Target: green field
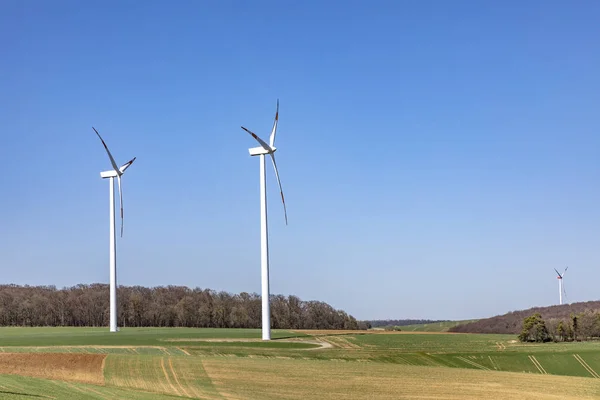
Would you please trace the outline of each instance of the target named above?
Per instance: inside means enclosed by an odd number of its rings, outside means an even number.
[[[183,328],[122,328],[120,332],[112,334],[105,328],[41,328],[0,327],[0,346],[27,346],[102,345],[164,345],[164,339],[173,339],[230,338],[244,339],[260,337],[260,329],[215,329],[207,328],[203,329]],[[272,330],[272,338],[298,337],[304,335],[281,330]]]
[[[536,398],[600,398],[600,344],[591,342],[571,343],[521,344],[511,335],[484,335],[470,334],[306,331],[300,332],[274,330],[272,342],[260,342],[260,331],[235,329],[125,328],[113,335],[104,328],[0,328],[0,398],[16,398],[147,399],[167,398],[240,399],[272,399],[339,398],[350,392],[354,398]]]
[[[478,320],[462,320],[460,321],[449,321],[432,323],[418,324],[400,326],[398,327],[401,331],[424,332],[447,332],[451,328],[459,325],[477,321]]]
[[[0,375],[0,399],[22,399],[26,398],[55,399],[121,399],[144,400],[165,399],[166,395],[159,393],[151,393],[114,387],[85,384],[78,383],[18,376],[19,375]]]

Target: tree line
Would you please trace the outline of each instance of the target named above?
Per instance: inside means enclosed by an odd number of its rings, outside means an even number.
[[[600,311],[600,301],[589,301],[569,304],[544,307],[536,307],[524,310],[510,312],[506,314],[484,319],[469,323],[458,325],[449,329],[452,332],[475,333],[520,334],[524,319],[536,313],[540,314],[541,318],[548,322],[552,320],[570,321],[571,315],[576,315],[592,311]]]
[[[570,315],[569,318],[551,318],[545,321],[540,314],[536,313],[524,319],[521,332],[518,337],[521,342],[542,342],[553,341],[555,342],[584,341],[600,339],[600,311],[596,310],[587,310],[580,313]]]
[[[118,302],[118,325],[124,327],[202,327],[225,328],[259,328],[261,324],[261,299],[259,294],[242,292],[238,294],[197,288],[193,289],[183,286],[163,286],[148,288],[140,286],[119,286],[117,290]],[[90,327],[109,326],[109,286],[105,284],[80,284],[58,290],[55,286],[36,286],[0,285],[0,326],[85,326]],[[295,296],[272,295],[270,299],[272,329],[359,329],[359,324],[354,317],[323,302],[317,301],[303,301]]]

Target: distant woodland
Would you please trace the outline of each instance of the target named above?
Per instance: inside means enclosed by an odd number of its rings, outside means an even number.
[[[517,338],[522,342],[546,342],[551,341],[558,342],[581,341],[596,340],[600,339],[600,310],[591,310],[589,309],[583,312],[571,314],[570,319],[558,318],[552,318],[546,321],[541,316],[539,313],[535,313],[528,317],[523,321],[523,327],[521,332]]]
[[[364,321],[370,324],[370,326],[374,328],[379,327],[384,327],[405,326],[419,324],[427,324],[443,322],[448,322],[445,320],[434,320],[412,319],[402,319],[398,320],[380,320]]]
[[[545,307],[537,307],[526,310],[510,312],[506,314],[452,327],[449,331],[454,332],[479,333],[518,334],[522,332],[525,319],[536,313],[540,315],[549,329],[550,336],[561,336],[561,332],[558,332],[559,326],[572,326],[573,322],[573,317],[577,317],[579,324],[576,328],[582,328],[586,332],[580,332],[580,336],[587,336],[591,337],[596,335],[595,329],[600,329],[600,301],[592,301]]]
[[[118,325],[125,327],[204,327],[227,328],[259,328],[261,324],[261,300],[258,294],[217,292],[209,289],[192,289],[180,286],[170,286],[149,288],[137,286],[130,287],[120,286],[118,290]],[[0,326],[109,326],[109,286],[105,284],[80,285],[59,289],[53,286],[34,286],[0,285]],[[276,329],[359,329],[359,324],[354,317],[323,302],[315,301],[303,301],[295,296],[272,295],[271,300],[272,327]]]

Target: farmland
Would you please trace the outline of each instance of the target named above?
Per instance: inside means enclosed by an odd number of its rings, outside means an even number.
[[[595,398],[600,397],[600,346],[594,342],[533,344],[517,343],[513,335],[496,335],[342,331],[296,331],[274,330],[272,342],[259,341],[259,330],[163,328],[125,328],[117,334],[109,334],[105,328],[0,328],[0,397],[10,399],[23,397],[101,399],[156,399],[160,398],[251,399],[339,398],[352,392],[352,398],[504,398],[558,399]]]
[[[424,332],[447,332],[451,328],[461,325],[477,321],[478,320],[463,320],[461,321],[447,321],[439,322],[408,325],[398,327],[403,331]]]

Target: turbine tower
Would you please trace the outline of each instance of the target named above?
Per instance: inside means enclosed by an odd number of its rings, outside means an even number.
[[[119,167],[117,165],[106,144],[96,129],[93,126],[92,128],[100,139],[107,153],[113,168],[112,170],[101,172],[100,176],[104,179],[109,179],[109,194],[110,202],[109,213],[110,239],[109,243],[110,263],[110,332],[118,332],[117,319],[117,285],[116,262],[116,245],[115,212],[114,178],[116,177],[118,182],[120,205],[121,227],[121,238],[123,235],[123,220],[124,220],[122,191],[121,182],[121,178],[126,170],[135,161],[136,157]]]
[[[568,268],[568,266],[567,266],[562,274],[561,274],[555,269],[554,269],[557,274],[557,278],[559,282],[559,304],[562,305],[563,303],[563,293],[566,296],[564,289],[563,279],[566,272]]]
[[[285,222],[287,226],[287,214],[285,202],[274,154],[277,149],[274,145],[278,120],[279,100],[277,100],[277,107],[269,144],[268,144],[251,131],[242,126],[241,128],[250,134],[260,145],[259,147],[250,148],[249,152],[251,156],[259,156],[260,162],[260,188],[261,242],[261,275],[262,309],[262,340],[271,340],[270,323],[270,308],[269,269],[268,238],[267,211],[266,178],[265,155],[270,155],[280,190],[281,198],[284,210]]]

